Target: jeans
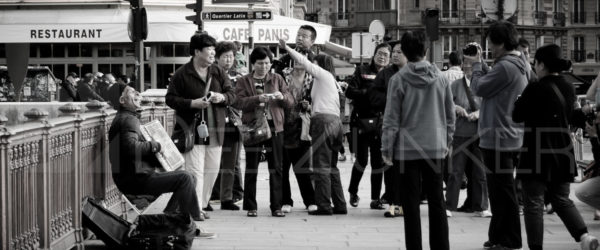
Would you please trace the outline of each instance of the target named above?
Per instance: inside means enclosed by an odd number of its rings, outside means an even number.
[[[138,195],[152,195],[157,196],[161,194],[171,192],[173,193],[165,209],[165,212],[174,212],[178,211],[189,215],[195,220],[199,220],[200,216],[200,208],[196,191],[196,179],[192,174],[186,171],[176,170],[177,171],[165,172],[157,172],[153,173],[148,177],[142,180],[138,180],[133,183],[127,183],[126,186],[119,187],[119,190],[125,194]]]
[[[294,203],[291,196],[291,190],[289,178],[290,174],[290,167],[292,167],[296,177],[304,205],[307,207],[311,205],[315,204],[315,194],[312,182],[311,180],[312,172],[310,168],[312,158],[311,155],[311,150],[310,143],[306,142],[301,142],[299,147],[295,148],[285,148],[283,151],[283,178],[282,182],[283,192],[282,204],[294,206]]]
[[[486,149],[482,149],[485,165],[488,171],[487,176],[487,182],[489,195],[489,199],[492,215],[488,233],[489,241],[494,244],[499,244],[504,247],[513,248],[521,248],[522,244],[520,220],[519,209],[516,196],[514,173],[515,166],[513,160],[516,153],[511,151],[499,151]]]
[[[585,224],[580,214],[577,210],[573,203],[569,198],[570,188],[570,183],[548,183],[536,180],[523,180],[524,216],[525,225],[527,236],[527,242],[530,248],[537,248],[541,249],[543,245],[543,238],[544,228],[543,224],[544,208],[544,199],[545,191],[549,198],[553,208],[562,221],[573,238],[578,242],[581,236],[588,232]]]
[[[577,189],[575,193],[576,197],[581,201],[589,205],[598,210],[600,210],[600,175],[589,179],[581,183]]]
[[[405,240],[407,250],[422,250],[422,236],[420,214],[420,195],[422,191],[427,194],[429,223],[429,235],[430,249],[437,250],[449,250],[449,232],[443,193],[443,186],[442,169],[443,159],[423,159],[419,160],[397,161],[400,174],[400,189],[404,214]],[[422,186],[424,190],[420,190]]]
[[[455,211],[458,206],[459,195],[463,177],[465,170],[470,170],[465,173],[468,175],[470,197],[470,204],[465,202],[465,207],[471,208],[475,211],[483,211],[488,209],[488,203],[487,184],[485,168],[481,151],[478,146],[479,140],[475,138],[465,137],[455,137],[453,141],[453,150],[449,168],[450,172],[447,184],[446,193],[446,204],[449,210]]]
[[[218,176],[221,157],[222,146],[214,145],[194,145],[191,151],[183,154],[185,161],[184,168],[188,171],[193,174],[197,181],[196,190],[198,197],[199,205],[201,209],[208,205],[208,204],[214,183]]]
[[[347,211],[346,203],[341,182],[339,170],[337,167],[337,153],[342,144],[342,138],[343,134],[340,117],[327,114],[316,114],[311,117],[310,134],[312,138],[313,165],[315,185],[315,201],[319,210],[331,210],[331,204],[333,201],[334,209],[338,211]]]
[[[255,145],[245,147],[246,155],[246,165],[243,208],[245,210],[257,210],[256,193],[256,186],[259,162],[261,151],[264,145],[266,151],[266,155],[268,164],[269,174],[270,202],[270,208],[272,212],[281,209],[282,203],[282,166],[281,168],[283,149],[283,134],[274,132],[271,139]]]
[[[356,160],[353,166],[350,183],[348,191],[352,194],[356,194],[358,191],[359,184],[367,165],[369,157],[371,158],[371,166],[372,170],[371,175],[371,200],[379,200],[381,191],[383,175],[383,162],[381,152],[381,142],[380,131],[363,134],[358,134],[354,151],[356,152]]]

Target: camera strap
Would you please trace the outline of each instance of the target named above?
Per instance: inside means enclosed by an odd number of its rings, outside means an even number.
[[[564,115],[563,116],[565,124],[565,126],[568,126],[569,124],[567,116],[567,105],[563,95],[559,90],[554,82],[551,82],[550,86],[551,86],[556,95],[559,100],[559,101],[563,107],[563,111]]]
[[[473,95],[471,90],[466,81],[466,77],[463,77],[462,81],[466,92],[469,104],[470,111],[473,112],[477,110],[477,109]]]

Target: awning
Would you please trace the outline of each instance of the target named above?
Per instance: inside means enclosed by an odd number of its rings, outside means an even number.
[[[121,9],[56,9],[34,10],[0,10],[0,43],[115,43],[130,42],[127,27],[130,9],[126,8]],[[187,42],[197,29],[196,25],[185,19],[186,15],[191,15],[190,11],[185,9],[174,10],[170,9],[147,7],[149,30],[147,42]],[[316,44],[323,44],[328,41],[331,34],[331,26],[291,18],[282,16],[274,15],[272,21],[255,21],[253,34],[255,43],[277,43],[280,37],[293,42],[300,26],[305,24],[312,25],[317,31]],[[204,29],[218,40],[239,41],[247,44],[249,34],[247,21],[240,21],[224,22],[210,21],[204,23]]]

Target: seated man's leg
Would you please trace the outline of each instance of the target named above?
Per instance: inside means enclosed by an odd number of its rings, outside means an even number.
[[[145,180],[141,186],[140,193],[155,195],[172,192],[173,193],[165,211],[175,211],[179,210],[179,212],[190,214],[194,220],[199,219],[200,211],[198,200],[195,188],[196,186],[196,181],[192,174],[191,174],[186,171],[170,171],[172,172],[154,173]],[[179,207],[175,206],[176,203]]]

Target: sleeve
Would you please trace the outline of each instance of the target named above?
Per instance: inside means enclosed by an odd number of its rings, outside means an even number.
[[[295,61],[305,67],[306,71],[314,77],[321,80],[322,82],[326,78],[328,74],[330,75],[332,74],[328,71],[309,61],[307,57],[292,49],[288,46],[286,46],[286,49],[289,54],[294,60]]]
[[[393,154],[395,142],[396,142],[400,127],[400,119],[402,111],[402,105],[404,94],[400,81],[401,81],[400,77],[393,76],[390,80],[389,88],[387,94],[387,104],[385,108],[384,116],[383,120],[382,137],[382,150],[381,148],[382,155],[391,158]]]
[[[600,87],[597,85],[600,85],[600,73],[599,75],[588,89],[586,93],[586,100],[595,102],[597,100],[595,100],[597,88]]]
[[[361,83],[362,75],[361,77],[362,73],[361,67],[357,67],[351,78],[352,79],[348,82],[348,86],[346,91],[345,94],[348,98],[355,99],[359,99],[365,96],[367,92],[367,89],[362,88]]]
[[[180,93],[183,93],[185,84],[180,74],[176,73],[173,77],[171,84],[169,84],[166,96],[165,97],[166,104],[170,107],[176,110],[188,111],[192,109],[191,106],[192,99],[187,99],[182,97]]]
[[[293,106],[295,101],[294,97],[292,95],[289,91],[288,86],[285,82],[285,81],[280,75],[274,74],[274,77],[278,83],[278,87],[283,96],[283,100],[279,100],[283,105],[284,107],[289,108]]]
[[[122,149],[124,149],[126,155],[134,160],[141,153],[142,158],[153,157],[156,150],[160,150],[160,145],[153,145],[153,142],[140,140],[138,132],[140,128],[140,124],[139,120],[133,118],[129,118],[125,120],[120,132],[121,136],[120,138],[121,140]]]
[[[535,100],[533,94],[533,85],[528,84],[521,95],[517,99],[515,102],[512,117],[513,122],[520,123],[524,122],[526,118],[527,118],[534,114],[532,112],[535,108],[534,104]]]
[[[259,97],[258,95],[254,95],[250,92],[249,85],[247,77],[243,77],[238,80],[236,85],[235,92],[236,99],[233,105],[235,108],[240,109],[244,112],[254,112],[254,108],[260,104]]]
[[[504,88],[511,83],[508,79],[508,74],[504,66],[499,63],[486,73],[483,71],[481,62],[477,62],[473,64],[473,72],[471,82],[471,88],[474,94],[481,97],[487,98],[492,97],[498,94]]]
[[[368,99],[374,109],[379,111],[385,109],[386,101],[386,93],[387,87],[385,79],[385,69],[379,72],[374,80],[373,85],[368,89],[367,93]]]
[[[219,76],[221,79],[222,84],[221,89],[222,89],[222,93],[225,97],[225,101],[216,105],[220,105],[225,106],[232,105],[235,101],[235,93],[230,80],[227,74],[223,69],[219,69]]]
[[[451,144],[452,145],[454,130],[455,132],[455,127],[456,117],[452,89],[450,84],[448,83],[446,87],[445,100],[445,108],[446,120],[447,138],[447,142],[448,148]]]

